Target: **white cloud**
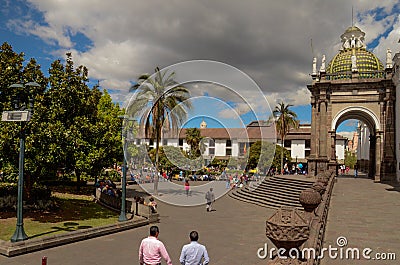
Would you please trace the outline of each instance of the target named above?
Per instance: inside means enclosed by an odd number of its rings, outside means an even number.
[[[23,21],[19,19],[10,20],[6,25],[17,32],[35,35],[45,41],[46,43],[58,45],[64,48],[72,48],[73,45],[69,37],[61,30],[54,27],[44,26],[40,25],[36,22],[32,20]]]
[[[353,5],[356,11],[355,24],[366,32],[366,40],[369,44],[387,30],[391,30],[387,38],[379,38],[379,45],[375,50],[382,62],[387,48],[392,48],[393,54],[398,50],[397,41],[399,37],[399,20],[394,14],[400,3],[391,0],[373,1],[340,0],[336,1],[274,1],[270,0],[238,1],[227,0],[215,1],[201,1],[179,0],[168,1],[156,0],[151,2],[143,1],[122,0],[117,2],[96,0],[87,1],[75,0],[64,1],[44,0],[30,0],[29,2],[43,14],[45,21],[39,23],[30,21],[13,21],[13,26],[20,31],[38,36],[47,42],[52,42],[61,47],[55,47],[58,53],[66,51],[59,48],[67,48],[73,51],[75,62],[88,66],[90,78],[102,80],[102,85],[125,94],[131,83],[142,73],[152,73],[156,66],[164,67],[182,61],[196,59],[210,59],[230,64],[242,70],[255,80],[265,94],[271,104],[281,100],[297,105],[309,104],[309,95],[305,85],[311,82],[310,74],[313,56],[310,43],[312,37],[314,54],[321,58],[322,54],[326,54],[327,62],[338,52],[340,36],[351,23],[351,10]],[[91,41],[90,47],[86,47],[87,43],[74,42],[74,37],[79,32]],[[258,106],[259,98],[249,98],[250,106]],[[223,91],[215,91],[219,98],[227,96]],[[384,13],[386,17],[377,22],[379,9],[379,17]]]

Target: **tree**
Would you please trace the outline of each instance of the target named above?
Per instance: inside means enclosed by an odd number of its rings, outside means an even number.
[[[157,66],[155,73],[152,77],[146,74],[139,77],[137,84],[131,87],[131,91],[135,92],[132,103],[128,108],[127,112],[129,116],[138,117],[140,126],[143,130],[146,137],[155,140],[156,145],[155,158],[156,176],[158,176],[158,164],[159,160],[158,155],[159,145],[163,128],[167,130],[173,130],[179,127],[187,117],[187,111],[191,108],[191,104],[188,100],[190,96],[189,90],[183,86],[178,84],[174,79],[175,71],[167,75],[167,71],[161,72]],[[154,183],[154,193],[158,195],[158,177],[156,177]]]
[[[28,191],[34,182],[38,182],[43,178],[54,178],[58,169],[62,169],[68,173],[75,173],[78,180],[82,174],[94,176],[98,175],[102,169],[122,160],[121,122],[118,118],[123,112],[118,105],[113,103],[111,98],[107,91],[100,92],[98,87],[89,88],[87,84],[88,78],[88,69],[83,66],[74,67],[71,54],[67,54],[65,66],[59,59],[53,62],[49,71],[49,77],[45,78],[34,58],[30,60],[24,65],[23,53],[18,54],[14,52],[9,44],[5,43],[0,46],[0,111],[13,109],[13,103],[17,95],[23,100],[27,100],[28,95],[34,99],[33,114],[29,122],[22,124],[26,135],[25,148],[25,183]],[[7,122],[0,122],[0,168],[10,176],[15,176],[18,171],[19,133],[22,127],[19,123]],[[25,84],[33,81],[40,83],[40,87],[10,88],[10,84],[19,83]]]
[[[282,102],[277,105],[273,111],[273,118],[275,119],[276,129],[280,136],[281,140],[282,147],[284,147],[284,141],[286,136],[292,128],[298,128],[299,124],[299,122],[297,119],[297,114],[291,110],[289,108],[294,105],[288,104],[286,105]],[[281,172],[283,168],[283,151],[281,154]]]
[[[282,169],[281,158],[283,154],[283,156],[285,161],[291,161],[291,156],[290,151],[283,147],[279,145],[276,145],[274,158],[272,164],[272,166],[281,172],[283,168]]]
[[[186,143],[190,146],[189,157],[189,158],[193,159],[199,157],[201,154],[202,148],[204,148],[205,147],[201,146],[200,147],[201,141],[203,138],[199,129],[197,128],[188,128],[187,130],[186,128],[185,137]]]
[[[14,110],[14,103],[18,103],[25,104],[26,108],[31,108],[29,99],[35,99],[35,105],[38,98],[42,97],[45,92],[47,80],[41,71],[39,66],[32,57],[24,67],[24,53],[17,54],[13,51],[11,46],[7,43],[3,43],[0,48],[0,112],[7,110]],[[29,160],[29,155],[32,149],[32,138],[31,134],[35,127],[32,123],[36,118],[34,113],[31,122],[26,123],[6,122],[1,122],[0,131],[0,148],[1,152],[0,159],[0,166],[3,170],[5,175],[13,176],[17,176],[19,147],[20,132],[24,131],[26,136],[25,147],[25,167],[29,169],[25,171],[25,183],[28,188],[32,186],[30,165],[34,165]],[[13,84],[26,84],[33,81],[37,82],[40,86],[39,87],[31,86],[25,86],[21,88],[15,87],[9,87]],[[7,178],[11,181],[16,181],[16,178]],[[37,169],[40,167],[33,167]]]
[[[345,153],[345,162],[344,160],[345,165],[349,167],[350,168],[354,168],[354,166],[357,162],[357,157],[355,153],[348,150],[346,150]]]
[[[274,159],[275,149],[275,145],[274,143],[258,141],[254,143],[253,143],[250,148],[248,160],[248,167],[249,169],[253,169],[258,167],[260,171],[264,171],[269,168],[272,164]]]

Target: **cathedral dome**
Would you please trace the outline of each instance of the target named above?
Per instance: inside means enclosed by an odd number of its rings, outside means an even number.
[[[328,66],[326,70],[328,74],[336,74],[338,79],[344,79],[349,77],[349,73],[353,72],[357,72],[361,75],[364,76],[379,77],[375,75],[378,71],[384,70],[382,62],[371,52],[366,50],[365,44],[363,43],[364,39],[365,33],[361,31],[358,27],[352,26],[347,29],[341,36],[342,44],[342,48],[338,54],[332,59]],[[372,73],[376,73],[373,76]]]

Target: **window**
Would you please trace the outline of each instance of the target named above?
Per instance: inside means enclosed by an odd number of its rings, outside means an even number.
[[[214,155],[215,153],[215,149],[213,148],[209,148],[209,155]]]
[[[310,150],[305,150],[305,156],[306,158],[310,156]]]
[[[163,139],[163,146],[167,146],[168,144],[168,139]]]
[[[183,146],[183,139],[179,139],[179,146]]]
[[[215,141],[211,139],[209,141],[209,147],[215,147]]]
[[[232,145],[232,144],[231,140],[226,140],[226,147],[231,147]]]
[[[305,148],[310,148],[310,146],[311,140],[305,140]]]
[[[232,154],[232,149],[231,148],[227,148],[226,151],[226,156],[231,156]]]
[[[284,143],[284,147],[286,148],[290,148],[291,146],[291,140],[285,140]]]
[[[153,146],[154,144],[154,140],[153,139],[149,139],[149,146]]]
[[[141,140],[140,139],[136,139],[136,145],[140,145]]]

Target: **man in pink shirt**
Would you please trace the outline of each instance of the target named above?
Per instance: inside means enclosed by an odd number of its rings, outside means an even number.
[[[139,261],[140,265],[161,265],[161,258],[164,258],[168,265],[172,265],[172,262],[164,245],[158,238],[159,232],[159,228],[156,226],[152,226],[150,229],[150,236],[143,239],[140,245],[139,252]]]

